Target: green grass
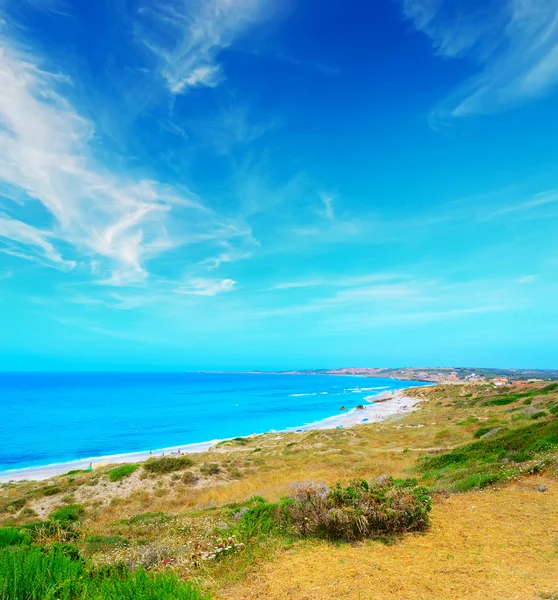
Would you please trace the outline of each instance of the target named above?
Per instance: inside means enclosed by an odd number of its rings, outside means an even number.
[[[30,536],[26,534],[15,528],[0,528],[0,549],[8,546],[12,546],[30,544],[31,542]]]
[[[209,595],[204,594],[191,584],[184,582],[171,573],[153,574],[140,569],[132,573],[125,569],[114,568],[109,570],[94,571],[82,558],[71,558],[58,549],[47,550],[37,547],[16,547],[0,550],[0,599],[5,600],[209,600]]]
[[[108,471],[108,475],[111,482],[116,482],[121,480],[133,474],[140,466],[136,464],[125,464]]]
[[[537,422],[514,430],[504,430],[488,440],[483,439],[460,447],[450,452],[424,458],[418,462],[418,469],[423,472],[423,479],[435,481],[437,487],[445,486],[456,491],[465,491],[469,489],[485,487],[519,473],[521,464],[541,456],[558,447],[558,420]],[[480,432],[491,428],[481,428]]]

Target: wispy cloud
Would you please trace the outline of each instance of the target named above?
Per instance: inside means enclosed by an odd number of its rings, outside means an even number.
[[[229,279],[223,279],[219,280],[215,279],[193,279],[187,284],[182,286],[176,290],[179,294],[199,296],[214,296],[219,293],[224,292],[229,292],[233,290],[236,284],[235,280]]]
[[[415,28],[429,36],[436,52],[442,56],[452,58],[466,57],[476,60],[480,71],[437,107],[432,116],[432,126],[437,126],[447,118],[499,112],[532,98],[548,93],[558,82],[558,4],[553,0],[491,0],[475,3],[461,3],[450,0],[402,0],[404,14],[412,23]]]
[[[353,276],[332,277],[310,278],[293,281],[282,282],[275,284],[267,289],[270,291],[296,289],[303,288],[332,286],[335,287],[352,287],[401,278],[401,276],[395,273],[380,273],[376,274],[368,274]]]
[[[323,205],[323,213],[325,217],[329,220],[334,220],[335,216],[334,211],[334,200],[335,200],[334,196],[330,194],[320,193],[320,199]]]
[[[22,210],[15,204],[13,214],[0,214],[0,250],[66,270],[74,267],[77,261],[91,263],[91,271],[99,275],[98,282],[110,285],[126,285],[144,281],[149,275],[145,262],[177,246],[210,241],[218,242],[252,236],[248,227],[230,218],[221,218],[184,186],[173,186],[151,179],[133,179],[125,173],[111,170],[92,156],[91,143],[95,135],[94,126],[76,111],[59,91],[64,79],[41,68],[37,59],[17,51],[4,38],[0,54],[0,179],[3,189],[19,191],[4,196],[25,204]]]
[[[139,11],[140,18],[136,32],[138,39],[155,57],[160,76],[165,80],[171,94],[182,94],[195,87],[215,87],[224,77],[218,58],[221,51],[229,46],[252,24],[263,16],[264,11],[271,3],[261,0],[162,0],[156,3],[145,4]]]

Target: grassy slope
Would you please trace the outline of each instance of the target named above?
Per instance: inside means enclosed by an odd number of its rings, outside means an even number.
[[[558,480],[553,480],[556,451],[552,448],[553,430],[545,431],[552,443],[532,454],[530,435],[520,456],[506,446],[506,438],[523,428],[534,434],[534,442],[541,437],[536,429],[554,427],[556,420],[550,410],[558,404],[558,390],[540,385],[501,390],[489,385],[422,387],[410,392],[426,399],[419,410],[398,420],[349,429],[278,435],[270,434],[222,445],[218,450],[192,457],[194,464],[172,473],[151,472],[141,468],[111,482],[111,467],[57,478],[48,482],[0,486],[0,519],[6,524],[22,524],[43,518],[60,506],[80,502],[86,509],[76,540],[81,552],[98,564],[122,560],[162,570],[175,569],[182,577],[193,577],[226,598],[359,598],[375,598],[371,579],[355,569],[360,560],[372,571],[372,556],[383,557],[386,572],[379,578],[388,582],[411,581],[402,598],[465,597],[432,586],[436,576],[444,581],[461,581],[469,571],[477,579],[493,563],[493,573],[484,584],[494,591],[483,597],[500,597],[496,581],[507,571],[519,574],[517,581],[529,581],[535,564],[523,562],[529,554],[541,566],[558,555],[538,552],[556,540],[557,513],[536,508],[554,497]],[[439,495],[435,503],[433,533],[409,538],[394,546],[366,545],[332,547],[321,542],[294,542],[279,536],[249,542],[241,552],[234,544],[228,559],[204,561],[191,557],[212,551],[221,544],[230,545],[223,528],[238,508],[218,508],[226,503],[241,502],[256,494],[274,500],[289,492],[293,482],[311,478],[329,483],[383,474],[418,477],[435,491],[457,490],[515,479],[523,473],[543,470],[550,492],[525,492],[515,484],[501,492],[486,492],[456,496]],[[520,530],[531,518],[535,537],[524,531],[525,546],[515,562],[499,548],[513,543],[510,531]],[[338,559],[340,568],[324,572],[312,583],[314,569],[318,564],[329,565],[326,554]],[[470,527],[471,545],[457,543],[452,523],[452,513],[464,536]],[[494,514],[509,526],[498,528],[494,520],[485,544],[482,523]],[[467,460],[443,460],[444,452],[472,442],[472,448],[455,450]],[[230,590],[245,570],[256,574],[249,585]],[[291,558],[297,565],[298,580],[285,570]],[[407,576],[409,562],[423,565],[411,579]],[[60,533],[45,532],[41,540],[48,543],[60,538]],[[473,435],[480,429],[498,429],[478,441]],[[266,566],[270,554],[279,553],[274,567]],[[545,577],[541,575],[537,591],[545,591]],[[298,581],[300,593],[287,586]],[[340,591],[330,592],[337,579]],[[350,576],[342,564],[351,565]],[[478,570],[471,562],[477,556]],[[480,508],[470,513],[472,504]]]

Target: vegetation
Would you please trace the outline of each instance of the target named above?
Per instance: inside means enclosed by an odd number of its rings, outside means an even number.
[[[140,466],[136,464],[126,464],[115,468],[108,471],[108,475],[111,482],[116,482],[128,477],[136,471]]]
[[[431,497],[425,488],[416,486],[416,480],[395,480],[390,477],[383,477],[376,481],[355,480],[347,487],[343,487],[339,484],[330,489],[326,485],[309,482],[297,486],[294,500],[287,508],[289,514],[293,519],[299,532],[304,536],[310,535],[329,539],[350,541],[361,538],[400,534],[405,532],[425,530],[429,524],[429,513],[431,509]]]
[[[541,461],[529,466],[528,471],[537,472],[544,466],[544,454],[558,446],[558,420],[554,420],[532,424],[510,431],[505,430],[493,437],[462,446],[453,451],[422,459],[419,464],[419,468],[424,474],[423,478],[442,482],[455,491],[464,491],[474,488],[481,488],[508,479],[521,471],[519,464],[540,457]],[[486,436],[492,429],[481,428],[475,432],[475,438],[479,432]]]
[[[194,461],[190,458],[186,456],[182,456],[178,457],[171,457],[151,458],[143,464],[143,468],[147,471],[154,474],[164,474],[173,472],[184,469],[193,465]]]
[[[96,570],[79,557],[70,557],[58,548],[48,549],[40,547],[31,548],[19,546],[0,550],[0,597],[4,600],[39,600],[46,599],[69,600],[120,600],[127,598],[137,600],[204,600],[210,597],[201,593],[191,584],[183,582],[173,573],[152,574],[140,569],[132,573],[124,569]]]

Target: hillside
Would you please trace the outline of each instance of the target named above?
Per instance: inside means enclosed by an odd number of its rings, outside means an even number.
[[[346,367],[344,368],[311,370],[290,372],[288,373],[338,375],[356,375],[377,378],[391,378],[404,380],[427,381],[438,383],[477,383],[500,379],[504,384],[525,383],[539,381],[553,381],[558,380],[558,370],[542,369],[507,369],[485,368],[450,367],[427,368],[423,367],[369,368],[360,368]]]
[[[80,554],[86,562],[79,563],[98,588],[106,583],[98,579],[101,572],[119,585],[132,587],[136,598],[200,598],[197,588],[217,599],[287,598],[304,600],[344,598],[555,598],[558,591],[554,574],[558,568],[555,544],[558,534],[558,384],[533,383],[499,387],[479,383],[416,388],[407,391],[422,400],[417,411],[381,422],[352,428],[257,436],[227,441],[202,454],[153,460],[137,465],[107,466],[88,472],[74,472],[43,482],[27,482],[0,485],[0,583],[10,581],[11,588],[2,598],[23,598],[6,567],[17,557],[24,563],[35,552],[63,562]],[[331,485],[327,502],[335,503],[322,521],[326,488],[312,484],[293,492],[293,483],[311,480]],[[319,509],[302,514],[312,526],[301,527],[302,494],[315,499]],[[372,482],[370,487],[334,487],[337,481],[346,486],[357,477]],[[361,515],[372,505],[385,516],[379,522]],[[63,598],[93,598],[95,594],[76,588]],[[74,577],[69,562],[65,582]],[[184,580],[194,583],[196,589],[185,588]]]

